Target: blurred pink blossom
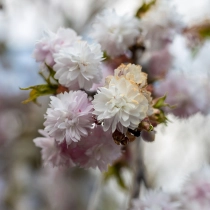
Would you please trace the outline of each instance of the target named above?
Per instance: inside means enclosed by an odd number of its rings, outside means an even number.
[[[38,137],[33,140],[36,146],[41,148],[42,149],[41,151],[43,163],[46,167],[46,165],[59,166],[72,166],[73,164],[68,153],[67,152],[67,147],[66,147],[62,144],[58,145],[54,138],[50,137],[47,132],[46,132],[43,130],[39,130],[39,133],[44,137]]]
[[[201,170],[196,173],[192,174],[190,178],[185,184],[183,187],[183,192],[182,199],[186,210],[196,210],[200,209],[205,210],[209,210],[210,208],[210,169],[208,165]]]
[[[157,82],[154,86],[154,92],[156,96],[161,96],[165,94],[167,95],[166,102],[170,104],[170,105],[174,105],[177,106],[173,109],[167,109],[168,112],[172,112],[174,114],[178,116],[183,117],[189,116],[198,112],[203,112],[201,113],[205,114],[209,112],[209,101],[210,99],[209,94],[210,86],[207,80],[199,79],[195,77],[191,76],[188,76],[182,73],[174,72],[176,71],[171,71],[166,75],[165,79]]]

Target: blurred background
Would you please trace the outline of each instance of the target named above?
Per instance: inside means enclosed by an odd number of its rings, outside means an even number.
[[[39,135],[37,130],[43,128],[44,114],[48,105],[49,97],[40,97],[39,102],[43,105],[40,107],[31,103],[24,105],[20,102],[28,97],[28,91],[21,91],[19,87],[26,87],[43,83],[42,78],[38,75],[39,67],[32,56],[34,45],[42,36],[44,30],[56,31],[60,27],[71,27],[79,34],[85,37],[90,30],[91,24],[96,14],[106,8],[114,8],[118,14],[126,14],[135,15],[138,9],[144,2],[143,0],[47,0],[0,0],[0,210],[7,210],[82,210],[125,209],[129,192],[121,189],[114,180],[110,180],[108,184],[104,186],[100,174],[97,170],[67,169],[46,168],[42,167],[40,152],[34,145],[32,140]],[[154,91],[157,96],[167,93],[169,102],[173,104],[178,104],[178,109],[170,111],[175,115],[188,117],[195,113],[200,112],[206,115],[210,112],[209,101],[210,45],[207,34],[210,38],[210,31],[202,37],[197,35],[199,29],[209,24],[210,16],[210,0],[171,0],[170,3],[173,13],[168,14],[168,7],[163,8],[166,13],[152,14],[145,18],[144,26],[149,33],[145,36],[146,52],[139,59],[139,63],[145,68],[147,72],[158,77],[164,75],[165,80],[156,82]],[[167,48],[163,45],[157,46],[156,42],[160,43],[160,38],[154,37],[158,30],[153,30],[157,24],[161,24],[161,31],[166,28],[167,32],[160,36],[168,36],[168,29],[173,32],[173,38]],[[125,170],[124,175],[129,186],[130,177]],[[176,23],[176,27],[164,22],[166,18],[170,19],[169,23]],[[161,23],[155,23],[157,15]],[[154,188],[156,182],[152,180]],[[169,187],[171,191],[174,187]]]

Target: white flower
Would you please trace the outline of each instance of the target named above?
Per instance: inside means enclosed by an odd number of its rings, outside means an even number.
[[[114,76],[117,77],[119,77],[123,75],[124,75],[126,79],[130,80],[132,82],[137,84],[141,88],[146,86],[147,84],[147,74],[141,71],[142,66],[131,64],[126,65],[122,64],[116,69],[115,68],[115,72]]]
[[[73,46],[62,50],[54,56],[56,64],[54,66],[54,70],[56,71],[55,78],[59,80],[59,83],[69,88],[77,82],[80,88],[89,89],[92,87],[93,83],[99,83],[102,78],[102,73],[100,67],[102,56],[103,55],[99,44],[93,44],[89,45],[86,41],[79,41],[75,42]]]
[[[162,1],[158,1],[142,18],[142,22],[141,22],[145,28],[146,29],[156,25],[161,27],[162,29],[167,28],[178,27],[182,27],[183,25],[183,23],[181,21],[180,15],[178,14],[175,6],[171,4],[171,2],[167,0],[160,0]]]
[[[93,31],[91,35],[91,36],[101,44],[102,48],[102,50],[105,50],[108,55],[112,57],[117,56],[124,53],[127,49],[135,43],[135,39],[139,36],[140,33],[139,28],[139,24],[138,20],[132,17],[126,16],[118,16],[114,10],[106,10],[100,15],[96,17],[96,20],[93,26]]]
[[[59,28],[57,32],[55,33],[48,31],[44,33],[44,37],[36,43],[33,55],[37,62],[40,62],[45,63],[50,66],[52,67],[55,64],[53,56],[55,52],[56,54],[61,48],[68,47],[74,42],[79,40],[82,39],[78,36],[77,35],[75,31],[71,29]]]
[[[67,166],[73,165],[73,163],[70,158],[70,156],[67,156],[62,149],[56,142],[54,138],[51,138],[48,134],[48,133],[43,130],[39,130],[39,133],[44,136],[36,138],[33,140],[36,146],[41,148],[42,160],[44,161],[44,165],[60,166],[66,165]]]
[[[92,102],[94,106],[94,110],[93,114],[97,115],[97,119],[104,122],[104,130],[106,131],[111,127],[113,133],[117,127],[121,132],[125,131],[123,127],[134,129],[138,127],[139,123],[147,116],[148,106],[149,106],[147,98],[139,91],[139,87],[135,84],[133,84],[128,80],[123,77],[117,78],[111,76],[109,83],[106,87],[100,87]]]
[[[81,136],[88,136],[88,130],[92,125],[92,118],[91,114],[92,106],[88,100],[87,94],[81,91],[70,91],[69,93],[65,92],[60,94],[56,97],[52,96],[51,99],[50,108],[47,109],[47,113],[45,116],[46,120],[44,123],[45,127],[45,131],[49,132],[49,136],[54,137],[57,142],[61,143],[65,141],[69,145],[72,141],[76,142],[80,140]]]

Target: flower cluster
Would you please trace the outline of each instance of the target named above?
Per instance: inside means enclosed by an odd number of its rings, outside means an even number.
[[[48,92],[54,94],[50,98],[50,103],[45,115],[44,129],[39,132],[44,136],[33,140],[36,146],[42,148],[42,158],[45,164],[50,164],[53,166],[70,166],[77,165],[84,168],[98,168],[102,171],[106,170],[108,165],[113,163],[121,154],[119,145],[125,145],[135,140],[140,134],[142,127],[148,127],[144,130],[149,130],[148,117],[153,114],[153,107],[151,93],[147,88],[147,74],[141,71],[141,66],[133,64],[121,64],[117,69],[115,65],[110,64],[114,60],[116,56],[126,57],[126,51],[135,44],[140,34],[139,22],[137,18],[117,15],[114,10],[106,10],[101,15],[97,16],[93,26],[91,43],[79,36],[71,29],[60,28],[56,33],[49,32],[35,45],[34,56],[37,62],[39,62],[46,71],[41,73],[47,83],[46,85],[35,86],[28,89],[32,89],[30,101],[35,101],[38,95],[44,95]],[[104,70],[109,65],[109,74]],[[140,125],[144,120],[147,125]],[[102,63],[105,59],[110,61]]]
[[[45,34],[45,37],[38,41],[35,47],[34,54],[36,61],[40,62],[42,70],[46,69],[46,65],[50,67],[55,71],[55,75],[54,79],[58,80],[60,84],[72,90],[76,90],[80,88],[86,89],[90,90],[94,83],[100,83],[102,79],[101,64],[103,54],[101,50],[101,46],[96,43],[90,44],[86,41],[82,40],[81,37],[77,36],[76,32],[71,29],[67,29],[61,28],[55,33],[49,32]]]

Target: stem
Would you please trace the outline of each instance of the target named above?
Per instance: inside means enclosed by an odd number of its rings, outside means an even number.
[[[131,192],[130,194],[129,207],[128,209],[130,209],[132,205],[132,199],[139,198],[140,196],[140,190],[142,182],[144,182],[144,178],[143,167],[142,155],[140,153],[140,143],[141,139],[139,136],[134,143],[135,143],[133,148],[133,180]]]
[[[96,210],[97,208],[97,206],[99,198],[101,191],[101,177],[97,177],[99,178],[96,178],[96,180],[94,184],[93,189],[91,193],[87,208],[87,210]]]
[[[51,84],[49,80],[49,77],[47,80],[42,72],[39,72],[40,75],[45,81],[48,85],[52,85]]]

